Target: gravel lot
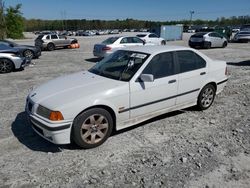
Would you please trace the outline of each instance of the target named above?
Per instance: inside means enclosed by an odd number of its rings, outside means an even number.
[[[24,110],[25,100],[30,88],[41,84],[56,77],[89,68],[97,61],[92,54],[93,45],[104,40],[108,36],[98,36],[94,37],[77,37],[81,45],[80,49],[63,49],[50,52],[43,52],[41,58],[34,61],[35,65],[27,67],[23,70],[0,75],[0,188],[21,187],[25,188],[32,187],[171,187],[228,187],[250,188],[250,182],[250,59],[250,43],[244,44],[230,43],[226,49],[219,48],[201,51],[212,58],[227,61],[230,77],[227,85],[223,92],[217,96],[214,103],[208,110],[200,112],[192,108],[174,112],[158,117],[129,129],[116,133],[101,146],[90,150],[83,150],[74,145],[57,146],[46,141],[35,134],[27,121]],[[28,39],[16,41],[23,44],[33,44],[34,36],[28,33]],[[183,41],[176,41],[167,43],[187,46],[188,35],[185,33]]]

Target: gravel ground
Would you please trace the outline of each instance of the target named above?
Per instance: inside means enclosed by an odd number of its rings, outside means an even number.
[[[31,87],[36,86],[56,77],[89,68],[97,61],[92,54],[93,45],[103,40],[108,36],[98,36],[94,37],[78,37],[81,47],[80,49],[64,49],[51,52],[43,52],[41,58],[32,61],[35,65],[27,67],[23,70],[0,75],[0,188],[21,187],[25,188],[34,187],[173,187],[202,187],[207,188],[212,187],[217,188],[221,187],[232,188],[237,187],[246,188],[250,187],[250,87],[250,44],[242,44],[230,43],[226,49],[219,48],[201,51],[212,58],[227,61],[230,77],[227,85],[223,92],[217,96],[212,106],[206,111],[197,111],[191,108],[163,115],[129,129],[118,132],[108,139],[102,146],[89,150],[83,150],[74,145],[68,145],[60,146],[52,144],[39,137],[31,128],[24,113],[25,99]],[[187,46],[188,35],[184,35],[183,41],[176,41],[167,43]],[[33,44],[34,36],[29,34],[28,39],[16,41],[25,44]]]

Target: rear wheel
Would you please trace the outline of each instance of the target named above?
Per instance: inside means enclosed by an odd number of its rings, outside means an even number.
[[[227,42],[225,41],[222,46],[224,49],[227,45]]]
[[[55,50],[55,45],[53,43],[49,43],[47,46],[47,48],[50,52],[51,51]]]
[[[81,114],[75,119],[73,127],[73,139],[76,143],[78,145],[83,148],[88,149],[96,147],[100,145],[105,142],[110,135],[112,131],[113,127],[113,121],[112,117],[109,112],[104,109],[98,108],[94,108],[86,111]]]
[[[209,84],[205,86],[201,91],[198,97],[197,103],[197,107],[201,110],[204,110],[209,108],[212,104],[214,100],[216,92],[214,86],[211,84]]]
[[[30,50],[25,50],[23,54],[26,58],[32,59],[34,57],[34,53]]]
[[[0,73],[8,73],[14,70],[14,65],[12,61],[8,59],[0,59]]]

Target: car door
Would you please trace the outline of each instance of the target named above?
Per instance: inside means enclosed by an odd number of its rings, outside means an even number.
[[[58,36],[54,34],[52,34],[51,37],[51,39],[55,46],[60,46],[60,43],[58,39]]]
[[[217,34],[213,32],[209,34],[209,35],[211,42],[211,47],[219,47],[220,45],[220,38],[217,37],[219,36],[215,35]]]
[[[175,105],[176,101],[175,97],[177,93],[178,80],[178,76],[176,73],[175,65],[174,67],[173,53],[169,52],[165,52],[167,53],[163,53],[155,55],[147,65],[141,73],[142,74],[150,74],[154,76],[154,81],[150,82],[144,82],[139,79],[130,83],[130,117],[133,118],[144,115],[157,112],[163,109],[169,108]]]
[[[159,44],[159,38],[156,34],[152,33],[151,34],[150,33],[148,37],[149,43]]]
[[[182,50],[180,51],[176,51],[175,53],[178,64],[178,81],[179,79],[178,86],[178,97],[176,103],[178,105],[182,104],[186,104],[197,101],[197,97],[201,88],[204,84],[207,78],[207,73],[206,62],[204,59],[194,52],[190,50]]]
[[[218,33],[214,33],[214,37],[216,38],[217,42],[217,46],[215,47],[222,47],[224,42],[223,37],[223,36]]]

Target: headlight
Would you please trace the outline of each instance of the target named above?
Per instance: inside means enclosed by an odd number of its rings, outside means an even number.
[[[11,54],[12,57],[20,57],[20,55],[18,54]]]
[[[52,121],[59,121],[64,120],[64,118],[61,112],[59,111],[53,111],[47,108],[40,105],[39,105],[37,109],[37,114]]]

